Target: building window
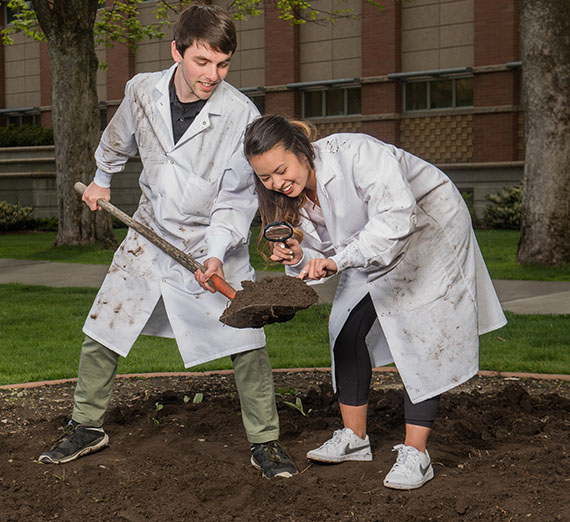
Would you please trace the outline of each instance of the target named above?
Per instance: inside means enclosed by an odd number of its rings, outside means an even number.
[[[7,116],[6,120],[7,122],[7,126],[19,127],[24,126],[35,126],[39,125],[39,114],[24,114],[22,115],[17,115]]]
[[[11,127],[32,126],[39,126],[41,113],[39,107],[25,107],[21,108],[0,109],[0,116],[4,117],[5,126]]]
[[[240,88],[240,91],[248,97],[255,105],[261,114],[265,114],[265,95],[264,88],[260,86],[255,87],[250,87]]]
[[[265,114],[265,95],[263,94],[247,94],[248,98],[254,103],[261,114]]]
[[[473,106],[473,77],[464,77],[462,78],[442,78],[406,81],[403,85],[404,93],[404,111],[430,110],[456,108]]]
[[[348,87],[333,87],[321,89],[309,90],[302,91],[302,113],[304,118],[332,117],[349,115],[361,113],[361,86],[350,86]]]

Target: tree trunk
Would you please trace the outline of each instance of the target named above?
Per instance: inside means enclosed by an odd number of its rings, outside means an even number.
[[[88,184],[92,179],[96,168],[94,154],[100,135],[100,117],[96,84],[98,63],[94,41],[94,26],[98,4],[97,0],[31,0],[40,25],[46,37],[50,62],[52,123],[54,134],[59,227],[56,245],[82,245],[100,241],[106,248],[116,246],[110,217],[103,212],[91,212],[83,203],[73,187],[78,180]]]
[[[518,262],[553,266],[570,263],[570,34],[570,0],[521,0],[521,21],[520,30],[524,93],[526,100],[526,150],[523,186],[524,190],[521,232],[518,254]]]

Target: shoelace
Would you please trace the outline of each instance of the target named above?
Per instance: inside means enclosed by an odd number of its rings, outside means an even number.
[[[407,447],[403,444],[400,444],[393,447],[392,451],[398,451],[397,461],[396,459],[395,467],[405,467],[407,462],[410,463],[412,462],[408,460],[408,457],[412,457],[419,453],[419,451],[412,447]]]
[[[266,445],[262,445],[267,449],[266,453],[270,460],[270,461],[274,462],[279,463],[283,461],[283,455],[280,453],[284,453],[284,450],[280,447],[278,443],[272,441]]]
[[[68,424],[64,429],[62,433],[53,441],[53,445],[51,449],[55,449],[58,445],[65,437],[74,432],[77,427],[77,425],[73,424]]]
[[[340,430],[336,430],[333,434],[333,437],[324,443],[322,446],[323,447],[336,444],[341,441],[343,437],[344,431],[343,429],[338,429]]]

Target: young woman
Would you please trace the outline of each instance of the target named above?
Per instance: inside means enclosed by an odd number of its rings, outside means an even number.
[[[399,489],[417,489],[434,476],[426,443],[435,419],[440,394],[470,379],[478,370],[478,335],[503,327],[506,321],[477,244],[467,208],[458,190],[445,174],[432,165],[400,149],[364,134],[335,134],[312,143],[310,129],[305,123],[289,121],[278,114],[257,118],[247,128],[244,143],[245,154],[254,169],[262,224],[286,220],[298,228],[298,238],[274,245],[270,259],[284,263],[287,274],[314,281],[342,272],[329,319],[333,381],[338,393],[344,429],[335,431],[332,438],[306,455],[309,459],[328,462],[373,460],[366,430],[367,401],[372,368],[395,361],[404,385],[405,441],[397,446],[398,456],[383,485]]]

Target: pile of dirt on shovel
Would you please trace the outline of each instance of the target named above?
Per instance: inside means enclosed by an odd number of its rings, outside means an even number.
[[[221,322],[237,328],[257,328],[275,322],[284,322],[292,319],[297,311],[307,308],[318,301],[318,294],[308,285],[303,281],[295,277],[287,276],[267,277],[258,282],[246,281],[241,282],[243,289],[237,292],[235,296],[220,318]]]

